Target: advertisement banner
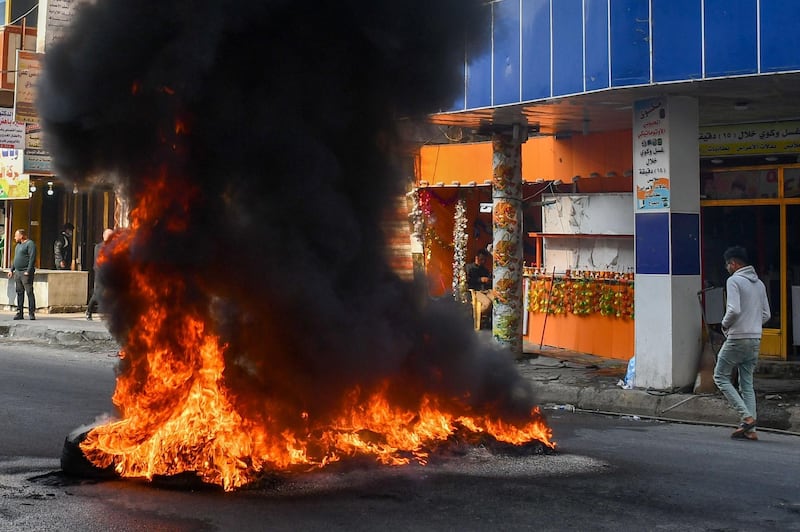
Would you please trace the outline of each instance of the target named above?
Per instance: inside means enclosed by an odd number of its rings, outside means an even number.
[[[0,108],[0,148],[9,148],[19,150],[25,148],[25,124],[14,121],[14,113],[12,109],[8,108]]]
[[[8,149],[0,149],[0,199],[28,199],[30,181],[29,176],[23,173],[23,159],[22,150]]]
[[[699,132],[699,152],[701,157],[709,157],[776,154],[800,152],[800,121],[764,123],[718,126],[701,128]]]
[[[19,122],[30,123],[38,123],[38,118],[35,106],[38,80],[41,70],[41,64],[44,54],[19,50],[17,52],[17,66],[15,90],[15,96],[14,119]]]
[[[634,184],[636,188],[636,211],[668,211],[670,206],[670,186],[668,132],[669,128],[667,102],[666,98],[659,97],[635,102],[634,110],[633,139]]]

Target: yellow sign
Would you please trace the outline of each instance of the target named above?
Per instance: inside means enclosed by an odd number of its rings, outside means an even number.
[[[709,127],[700,129],[699,138],[699,148],[700,156],[711,157],[715,156],[780,154],[800,152],[800,121],[747,124]]]

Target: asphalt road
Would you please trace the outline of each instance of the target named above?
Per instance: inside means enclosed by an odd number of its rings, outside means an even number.
[[[800,438],[763,432],[759,442],[731,440],[726,428],[654,422],[557,411],[548,412],[559,450],[551,455],[509,456],[476,447],[463,454],[435,457],[427,467],[384,468],[366,464],[342,464],[317,472],[271,477],[257,488],[231,493],[179,482],[158,483],[124,480],[97,482],[65,477],[58,468],[63,439],[72,429],[111,409],[110,397],[113,390],[114,352],[75,352],[0,341],[0,530],[117,530],[209,531],[214,530],[459,530],[800,530]]]

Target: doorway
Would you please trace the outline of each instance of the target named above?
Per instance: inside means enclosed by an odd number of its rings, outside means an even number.
[[[703,178],[704,200],[701,201],[702,247],[702,276],[705,287],[725,286],[727,275],[722,257],[724,250],[735,245],[741,245],[747,249],[751,262],[766,288],[772,316],[764,328],[761,349],[761,357],[785,360],[798,360],[800,339],[800,233],[796,229],[800,223],[800,164],[786,167],[753,167],[725,169],[706,174]]]

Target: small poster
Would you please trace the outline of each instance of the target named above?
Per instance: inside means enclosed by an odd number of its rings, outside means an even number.
[[[670,185],[668,139],[668,114],[666,96],[645,100],[637,101],[634,107],[633,142],[634,176],[634,184],[636,188],[636,211],[667,211],[670,207]]]
[[[0,199],[29,199],[29,192],[30,180],[28,175],[23,173],[23,154],[22,150],[8,149],[0,149]]]

